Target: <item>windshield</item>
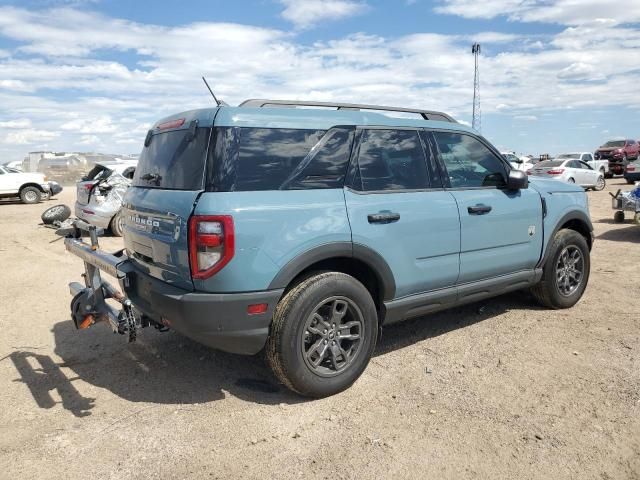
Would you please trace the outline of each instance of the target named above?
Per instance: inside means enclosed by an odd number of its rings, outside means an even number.
[[[603,147],[623,147],[625,143],[624,139],[620,141],[610,141],[606,143]]]
[[[557,161],[553,160],[555,161],[543,161],[538,164],[537,167],[544,168],[550,168],[557,167],[563,164],[565,162],[563,161]]]
[[[580,154],[561,154],[556,158],[561,159],[580,159]]]
[[[206,161],[206,157],[211,128],[195,128],[195,135],[191,129],[176,130],[153,135],[149,144],[143,148],[133,179],[133,185],[138,187],[180,190],[202,190]]]

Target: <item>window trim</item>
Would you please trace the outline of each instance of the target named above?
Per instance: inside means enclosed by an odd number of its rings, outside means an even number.
[[[429,134],[437,152],[437,160],[442,173],[442,180],[445,191],[480,190],[489,190],[493,189],[502,191],[507,190],[507,185],[509,173],[513,168],[491,144],[482,137],[466,131],[455,130],[442,128],[425,128],[426,133]],[[434,132],[454,133],[468,136],[478,141],[483,145],[495,156],[505,169],[505,186],[501,187],[493,186],[486,186],[472,187],[468,186],[458,187],[452,187],[450,183],[448,172],[437,143]]]

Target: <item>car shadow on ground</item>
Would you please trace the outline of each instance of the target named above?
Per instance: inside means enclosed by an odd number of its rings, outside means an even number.
[[[96,399],[83,395],[81,384],[73,384],[78,380],[108,390],[117,396],[132,402],[143,402],[161,404],[200,404],[224,399],[227,393],[247,401],[264,404],[295,403],[307,401],[279,384],[266,365],[261,354],[252,357],[230,354],[212,350],[174,332],[160,333],[150,327],[141,333],[136,343],[128,344],[123,336],[115,335],[103,324],[87,330],[77,331],[70,320],[54,324],[55,354],[63,360],[57,364],[49,355],[25,350],[15,351],[9,355],[21,377],[15,381],[23,382],[30,391],[39,407],[49,409],[59,403],[77,417],[89,416],[96,405]],[[538,308],[526,293],[515,292],[483,303],[473,304],[390,326],[385,329],[374,354],[378,356],[454,330],[468,326],[511,310]]]
[[[458,329],[464,328],[513,310],[540,310],[544,308],[537,304],[529,292],[525,291],[517,291],[508,294],[478,302],[446,310],[429,315],[401,322],[385,327],[382,332],[382,337],[379,341],[374,356],[383,355],[390,352],[401,349],[427,339],[437,337]]]
[[[640,226],[634,223],[631,224],[623,227],[623,228],[607,230],[596,237],[597,240],[602,240],[623,242],[640,243]]]

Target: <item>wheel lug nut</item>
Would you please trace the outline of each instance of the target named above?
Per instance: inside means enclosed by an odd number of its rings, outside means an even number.
[[[323,329],[325,330],[322,332],[326,334],[327,333],[327,329]]]
[[[327,344],[328,342],[329,341],[325,339],[324,342],[324,344]]]
[[[334,341],[332,341],[332,345],[335,345],[336,342]]]

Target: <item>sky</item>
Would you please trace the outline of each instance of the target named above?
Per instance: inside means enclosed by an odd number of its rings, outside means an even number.
[[[212,106],[212,100],[200,78],[205,75],[217,96],[233,106],[248,98],[300,99],[400,106],[446,111],[462,122],[471,123],[474,61],[470,46],[476,41],[482,45],[480,64],[481,133],[501,150],[527,154],[591,151],[609,139],[623,137],[640,139],[640,0],[378,0],[238,0],[234,1],[0,0],[0,162],[22,159],[30,150],[97,151],[108,153],[140,153],[148,126],[170,113]]]

